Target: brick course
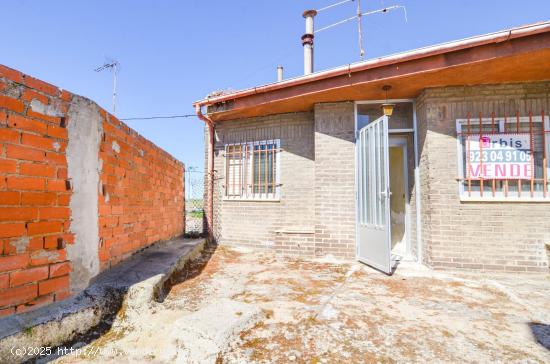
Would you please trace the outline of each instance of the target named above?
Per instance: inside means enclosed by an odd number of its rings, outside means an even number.
[[[65,257],[65,247],[46,245],[46,240],[68,239],[73,240],[70,231],[70,220],[68,215],[40,213],[46,209],[62,208],[64,195],[70,196],[71,191],[64,188],[53,188],[59,181],[57,176],[66,168],[65,148],[67,143],[66,134],[47,135],[48,128],[59,127],[60,118],[46,115],[33,111],[31,103],[37,101],[44,105],[57,104],[57,108],[62,109],[68,107],[68,101],[61,102],[58,98],[61,92],[58,88],[37,80],[0,65],[0,79],[5,86],[0,92],[0,124],[0,177],[4,182],[0,187],[0,240],[3,247],[0,259],[0,275],[9,279],[9,287],[0,287],[0,312],[7,314],[26,311],[30,307],[37,307],[45,303],[54,301],[59,293],[68,289],[68,284],[60,284],[47,292],[38,290],[38,285],[49,280],[49,264]],[[56,156],[48,159],[48,154]],[[68,272],[64,273],[68,280]]]
[[[184,167],[181,163],[111,115],[106,115],[103,124],[104,135],[99,149],[101,169],[100,173],[99,218],[100,243],[99,250],[101,269],[105,269],[116,264],[136,251],[156,242],[169,239],[184,234],[184,197],[183,193]]]
[[[67,115],[74,95],[47,83],[0,65],[0,316],[23,312],[70,296],[71,263],[67,258],[67,244],[78,244],[78,238],[71,233],[71,212],[69,205],[73,187],[67,172],[66,148],[68,143],[67,125],[71,122]],[[104,162],[100,177],[103,193],[99,194],[101,234],[98,238],[100,247],[99,259],[104,270],[134,252],[155,242],[183,234],[184,215],[183,200],[183,164],[144,138],[102,109],[103,128],[104,132],[98,157]],[[114,142],[120,147],[113,150]]]

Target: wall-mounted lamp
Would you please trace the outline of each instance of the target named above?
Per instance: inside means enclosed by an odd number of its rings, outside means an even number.
[[[385,96],[386,102],[381,105],[381,108],[385,116],[390,116],[392,115],[395,104],[391,103],[388,103],[388,92],[392,87],[389,85],[384,85],[382,89],[384,92],[385,90],[386,98]]]

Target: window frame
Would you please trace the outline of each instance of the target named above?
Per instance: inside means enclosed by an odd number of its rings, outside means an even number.
[[[468,119],[462,118],[456,120],[456,141],[457,149],[458,189],[459,197],[461,202],[550,202],[550,187],[545,198],[541,191],[533,191],[533,197],[529,196],[512,196],[505,196],[502,191],[495,192],[495,196],[488,192],[482,196],[468,196],[468,192],[465,189],[464,165],[465,161],[463,157],[465,152],[461,141],[463,127],[467,125]],[[550,119],[548,115],[544,115],[544,121],[542,115],[531,115],[533,124],[544,122],[544,136],[545,154],[547,162],[546,171],[550,182]],[[517,123],[517,118],[515,117],[490,117],[481,119],[483,125],[491,125],[495,121],[494,125],[498,127],[499,132],[505,130],[506,124],[513,124]],[[530,116],[522,116],[518,118],[520,123],[529,123]],[[472,117],[470,120],[471,125],[479,125],[479,118]]]
[[[278,202],[281,198],[281,188],[282,184],[280,183],[281,167],[281,154],[280,139],[265,139],[247,142],[231,143],[224,144],[224,168],[223,199],[225,201],[246,201],[269,202]],[[229,161],[228,150],[230,147],[241,146],[241,148],[247,146],[253,150],[255,146],[259,146],[260,145],[274,145],[275,147],[274,155],[275,159],[275,171],[274,192],[262,192],[254,193],[253,179],[254,177],[254,158],[248,158],[247,160],[248,164],[246,168],[247,177],[247,181],[252,181],[252,185],[248,183],[246,188],[247,192],[236,195],[229,195],[229,183],[227,183],[228,173],[229,172],[228,165]],[[244,174],[243,174],[241,166],[241,174],[239,177],[241,180],[241,187]]]

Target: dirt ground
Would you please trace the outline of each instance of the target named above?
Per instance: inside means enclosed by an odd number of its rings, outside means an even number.
[[[82,351],[57,359],[61,363],[90,362],[118,362],[241,363],[432,362],[521,362],[550,363],[550,278],[540,276],[437,273],[414,265],[400,265],[393,276],[386,276],[361,264],[332,261],[281,258],[271,254],[217,247],[209,249],[205,256],[175,278],[173,287],[162,303],[154,302],[139,312],[121,311],[108,333],[92,343],[76,345]]]

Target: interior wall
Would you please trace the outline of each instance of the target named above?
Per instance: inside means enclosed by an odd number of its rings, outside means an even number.
[[[390,199],[391,233],[391,239],[392,247],[408,238],[406,232],[406,201],[408,198],[406,188],[405,179],[406,177],[404,169],[405,157],[404,148],[401,146],[390,146],[389,151],[390,175],[390,187],[391,195]]]

